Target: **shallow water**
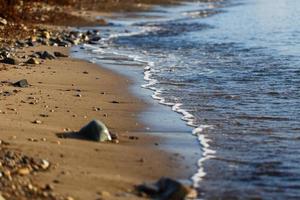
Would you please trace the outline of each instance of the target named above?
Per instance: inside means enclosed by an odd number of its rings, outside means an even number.
[[[111,20],[114,26],[101,28],[105,38],[98,44],[86,46],[94,60],[103,64],[117,66],[123,71],[132,66],[144,71],[144,88],[150,89],[153,97],[163,104],[171,106],[173,110],[181,114],[184,121],[194,129],[193,133],[198,136],[200,143],[199,171],[193,178],[195,186],[199,188],[200,198],[207,199],[300,199],[300,56],[300,0],[236,0],[234,1],[219,1],[203,3],[199,2],[188,3],[175,7],[157,7],[152,12],[139,14],[138,18],[125,16]]]

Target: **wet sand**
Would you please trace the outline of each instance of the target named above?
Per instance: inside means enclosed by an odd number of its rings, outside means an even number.
[[[31,86],[27,88],[18,88],[6,85],[1,86],[1,91],[9,91],[15,94],[10,96],[0,96],[0,121],[1,139],[11,142],[11,147],[16,148],[29,155],[43,158],[49,160],[52,164],[51,170],[33,178],[41,185],[48,183],[53,184],[55,192],[65,195],[69,195],[77,199],[96,199],[101,197],[105,199],[142,199],[133,194],[134,185],[147,181],[152,181],[164,176],[168,176],[176,178],[187,178],[184,172],[184,166],[180,164],[181,159],[178,155],[165,152],[157,148],[156,144],[160,142],[160,138],[139,132],[144,129],[135,116],[147,106],[144,102],[130,94],[128,88],[132,82],[126,78],[118,75],[97,65],[71,58],[61,58],[54,60],[48,60],[40,65],[16,66],[7,66],[7,70],[1,70],[1,81],[6,80],[13,82],[26,78]],[[57,134],[72,131],[78,130],[92,119],[98,119],[104,122],[111,131],[119,135],[120,144],[108,143],[100,143],[72,138],[59,138]],[[39,46],[18,51],[19,55],[30,54],[37,51],[46,50],[50,52],[59,51],[69,55],[69,48]],[[34,124],[37,119],[42,124]],[[138,139],[129,138],[135,135]],[[4,64],[0,64],[1,69]]]

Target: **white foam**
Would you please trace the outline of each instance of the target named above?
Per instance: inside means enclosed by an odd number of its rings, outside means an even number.
[[[197,126],[194,121],[195,119],[194,115],[182,108],[183,104],[181,103],[174,103],[166,102],[165,98],[161,96],[163,89],[159,89],[155,87],[153,87],[158,81],[152,78],[153,70],[150,69],[155,65],[148,66],[145,67],[144,72],[144,80],[149,82],[147,83],[149,84],[144,84],[143,87],[146,88],[150,89],[154,91],[152,97],[154,99],[159,101],[159,103],[169,106],[172,106],[172,110],[183,115],[182,120],[186,121],[187,125],[194,127],[195,127],[192,132],[192,134],[196,135],[198,138],[199,142],[201,146],[202,153],[202,157],[198,160],[198,169],[197,173],[194,174],[192,178],[194,186],[195,187],[199,187],[199,184],[202,179],[206,176],[206,173],[204,169],[204,162],[209,159],[215,157],[216,151],[210,149],[209,141],[210,143],[210,141],[202,132],[208,129],[213,129],[213,126],[209,125],[203,125]]]
[[[187,110],[183,108],[183,104],[179,102],[172,103],[167,101],[162,95],[163,91],[163,88],[157,88],[158,81],[152,76],[158,71],[154,69],[155,64],[154,62],[150,62],[136,55],[129,55],[125,53],[122,53],[116,49],[115,50],[108,48],[100,48],[89,44],[85,44],[84,47],[94,53],[102,54],[109,53],[121,56],[125,56],[132,59],[137,62],[144,64],[144,79],[146,83],[141,86],[141,87],[149,89],[153,91],[152,98],[156,100],[161,104],[171,106],[172,110],[182,115],[181,119],[185,121],[188,126],[194,127],[192,134],[197,136],[201,147],[202,157],[198,161],[198,170],[196,174],[192,178],[195,187],[198,187],[200,182],[206,175],[204,168],[204,162],[209,159],[213,158],[215,156],[216,152],[210,148],[210,141],[203,132],[208,129],[213,129],[213,126],[209,125],[202,125],[198,126],[195,122],[195,116],[193,115]],[[150,31],[151,28],[147,27],[149,28],[144,29],[139,32],[131,33],[126,33],[116,34],[112,35],[105,40],[107,41],[114,38],[122,36],[129,36],[141,34],[146,31]]]

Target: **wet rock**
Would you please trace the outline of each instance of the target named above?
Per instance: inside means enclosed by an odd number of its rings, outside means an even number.
[[[53,55],[53,54],[46,51],[42,52],[37,52],[37,53],[40,57],[41,59],[45,59],[52,60],[57,58]]]
[[[79,131],[79,134],[91,140],[99,142],[111,141],[112,139],[110,134],[106,126],[101,122],[97,120],[93,120],[85,126]]]
[[[42,121],[40,120],[36,120],[32,122],[35,124],[42,124]]]
[[[68,56],[60,52],[54,52],[54,55],[57,57],[68,57]]]
[[[6,57],[0,61],[5,64],[15,65],[19,65],[20,63],[20,61],[18,59],[10,57]]]
[[[163,177],[155,183],[151,184],[143,184],[136,187],[137,191],[143,194],[143,193],[153,198],[160,200],[184,200],[186,196],[187,196],[189,191],[188,190],[185,186],[177,181],[170,178]]]
[[[90,41],[95,42],[97,42],[101,40],[101,37],[99,36],[94,36],[94,37],[90,39]]]
[[[23,79],[18,81],[12,84],[14,85],[12,86],[24,88],[26,87],[29,87],[28,81],[25,79]]]

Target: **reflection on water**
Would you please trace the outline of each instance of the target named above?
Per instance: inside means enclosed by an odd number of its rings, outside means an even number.
[[[154,91],[154,97],[162,102],[173,106],[174,110],[183,114],[188,124],[199,128],[195,132],[200,136],[203,154],[199,162],[200,172],[194,177],[202,198],[208,199],[300,199],[300,193],[300,61],[299,57],[300,47],[300,0],[237,0],[233,1],[211,2],[203,3],[199,2],[189,3],[173,8],[158,7],[153,13],[157,18],[147,16],[137,19],[119,19],[114,21],[116,25],[107,32],[113,31],[117,34],[101,44],[107,47],[96,53],[107,61],[104,57],[110,53],[126,56],[126,65],[136,65],[145,68],[146,87]]]

